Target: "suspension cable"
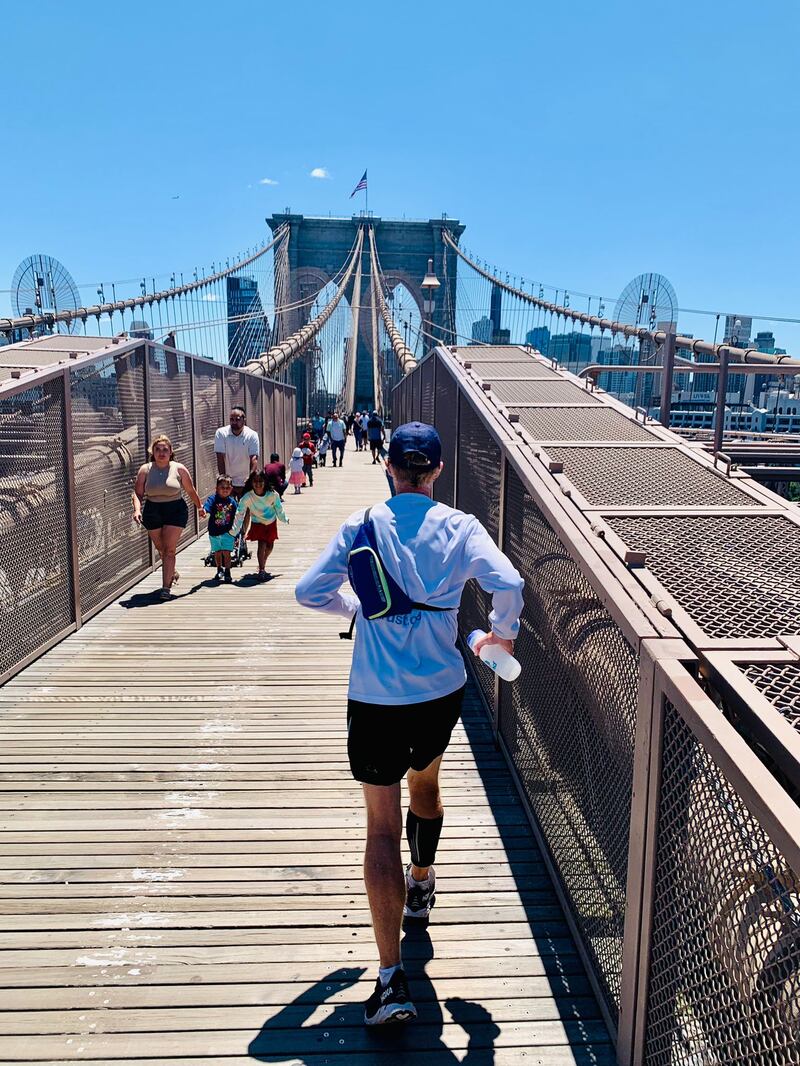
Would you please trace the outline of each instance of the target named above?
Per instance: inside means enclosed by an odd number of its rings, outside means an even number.
[[[302,327],[279,344],[274,346],[254,360],[247,363],[244,369],[248,372],[263,376],[270,376],[304,352],[331,316],[343,296],[357,263],[360,262],[360,257],[363,246],[363,227],[360,226],[357,237],[346,268],[339,283],[336,293],[316,318]]]
[[[34,314],[13,318],[0,318],[0,333],[9,334],[16,329],[26,329],[31,333],[37,326],[45,326],[51,328],[58,322],[70,323],[77,320],[85,322],[88,317],[98,317],[140,307],[182,296],[213,284],[244,268],[264,255],[288,235],[289,229],[288,224],[284,224],[277,229],[273,240],[252,255],[219,272],[186,284],[128,299],[69,310],[64,310],[43,314]]]
[[[383,288],[383,276],[377,254],[375,243],[373,226],[369,226],[369,233],[372,281],[374,296],[393,350],[404,374],[408,374],[416,368],[418,362],[403,340],[393,321],[385,300]]]
[[[442,229],[443,241],[450,246],[460,258],[482,277],[507,292],[549,313],[605,331],[644,341],[648,340],[660,346],[668,338],[665,331],[652,331],[645,328],[602,318],[578,311],[536,297],[510,285],[481,267],[463,252],[447,230]],[[717,357],[726,352],[736,363],[753,363],[771,365],[786,363],[793,367],[795,363],[789,355],[773,355],[750,348],[743,349],[727,344],[719,344],[683,336],[676,336],[675,348]]]

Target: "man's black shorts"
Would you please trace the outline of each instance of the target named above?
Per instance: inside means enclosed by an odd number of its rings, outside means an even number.
[[[368,784],[389,785],[399,782],[410,768],[421,771],[446,750],[452,731],[460,716],[464,687],[439,699],[412,704],[387,706],[348,700],[347,718],[348,732],[348,753],[351,770],[355,779]]]

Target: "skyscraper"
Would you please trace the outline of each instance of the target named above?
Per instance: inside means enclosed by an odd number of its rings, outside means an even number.
[[[473,322],[471,331],[472,341],[476,343],[490,344],[492,340],[492,322],[490,318],[484,315],[478,320]]]
[[[228,340],[229,364],[237,366],[241,366],[254,359],[269,348],[269,323],[262,304],[256,280],[247,276],[230,276],[226,279],[227,289]]]
[[[501,331],[502,291],[500,287],[493,284],[491,289],[490,306],[490,318],[492,326],[492,343],[498,343]]]
[[[752,327],[752,317],[734,315],[726,315],[723,343],[732,345],[733,347],[744,348],[750,347],[750,339]],[[727,394],[739,393],[743,400],[746,380],[746,375],[740,374],[733,374],[728,377]]]
[[[529,331],[526,335],[526,343],[530,345],[544,356],[549,356],[550,332],[547,326],[538,326]]]

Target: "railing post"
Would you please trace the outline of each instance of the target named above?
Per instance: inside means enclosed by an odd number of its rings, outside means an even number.
[[[65,501],[70,534],[70,558],[73,611],[76,629],[82,626],[82,613],[80,597],[80,583],[79,550],[77,535],[77,509],[72,418],[71,378],[69,368],[65,367],[62,377],[63,387],[63,429],[65,488]]]
[[[501,451],[500,482],[500,490],[498,506],[498,546],[501,550],[505,550],[506,500],[507,495],[506,488],[508,465],[505,451]],[[494,701],[492,725],[495,747],[499,749],[500,707],[501,703],[501,679],[496,672],[494,678]]]
[[[722,450],[724,427],[726,394],[727,396],[728,370],[730,358],[730,352],[728,346],[721,346],[718,351],[719,362],[720,366],[718,374],[716,407],[714,427],[713,449],[715,453]]]
[[[194,415],[195,407],[195,361],[193,357],[186,356],[189,374],[189,386],[190,398],[189,405],[193,462],[192,475],[195,486],[198,491],[199,469],[197,446],[196,424]],[[194,508],[194,521],[195,535],[199,537],[200,527],[199,512]]]
[[[676,334],[671,331],[666,334],[663,346],[663,368],[661,386],[660,422],[665,428],[669,428],[671,417],[671,406],[674,376],[676,348]]]
[[[143,392],[144,414],[144,436],[145,458],[148,452],[152,434],[151,419],[151,404],[150,361],[150,344],[146,341],[143,346]],[[155,569],[156,563],[155,553],[152,541],[148,536],[148,551],[151,571]],[[135,350],[129,354],[132,360],[135,354]]]

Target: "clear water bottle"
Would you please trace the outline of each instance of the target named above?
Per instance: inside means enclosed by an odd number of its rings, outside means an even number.
[[[513,681],[518,677],[521,671],[521,663],[498,644],[488,644],[481,648],[478,657],[504,680]],[[467,639],[468,646],[474,651],[474,647],[478,640],[488,635],[483,630],[474,630]]]

